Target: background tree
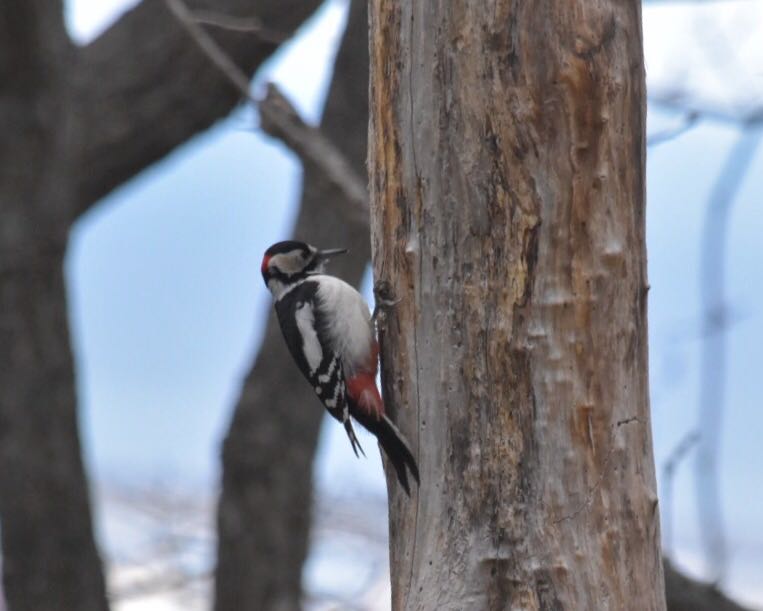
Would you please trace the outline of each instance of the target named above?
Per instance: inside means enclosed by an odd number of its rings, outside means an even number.
[[[265,338],[254,365],[245,382],[223,448],[223,487],[218,506],[218,558],[215,589],[215,610],[234,611],[244,608],[284,610],[300,608],[302,566],[307,555],[312,513],[312,468],[323,412],[316,408],[313,390],[298,378],[300,374],[287,350],[275,314],[270,311]],[[366,129],[368,117],[368,63],[367,10],[365,2],[352,2],[344,37],[336,58],[334,73],[321,128],[350,162],[359,177],[365,174]],[[368,223],[356,220],[343,193],[327,180],[322,169],[308,163],[304,165],[303,192],[294,237],[324,246],[337,245],[350,248],[351,256],[337,258],[332,264],[332,271],[357,287],[367,266],[369,256]]]
[[[94,42],[80,49],[72,44],[64,27],[62,2],[44,0],[7,2],[0,11],[0,118],[4,135],[0,148],[0,244],[1,260],[0,314],[0,518],[2,524],[3,586],[12,611],[57,609],[104,610],[107,606],[103,575],[92,532],[87,483],[83,470],[77,424],[74,367],[68,331],[63,265],[69,230],[76,219],[101,197],[230,110],[238,100],[238,93],[198,50],[159,0],[143,1]],[[259,17],[267,27],[288,36],[319,5],[317,1],[260,2]],[[250,74],[278,45],[245,34],[226,32],[219,39],[228,53]],[[204,3],[233,15],[250,9],[250,3],[244,0]]]

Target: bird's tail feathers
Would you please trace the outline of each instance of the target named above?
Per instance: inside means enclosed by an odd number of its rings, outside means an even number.
[[[405,438],[396,426],[386,415],[382,414],[380,419],[375,419],[359,413],[360,418],[355,417],[363,426],[376,436],[381,446],[396,472],[398,480],[406,492],[410,496],[410,486],[408,476],[409,470],[418,486],[420,482],[419,470],[415,459]]]
[[[349,417],[344,420],[344,426],[347,434],[351,443],[352,448],[357,458],[359,458],[358,450],[364,457],[366,456],[359,441],[356,436]]]

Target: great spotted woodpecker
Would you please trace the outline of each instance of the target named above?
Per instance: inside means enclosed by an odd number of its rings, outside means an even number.
[[[350,417],[374,434],[396,471],[399,482],[410,496],[407,467],[418,484],[420,471],[405,439],[385,413],[384,405],[376,385],[378,347],[368,306],[362,297],[352,286],[337,278],[323,273],[323,266],[332,256],[347,252],[343,249],[319,250],[308,244],[296,241],[283,241],[272,245],[264,254],[261,269],[264,280],[275,299],[275,309],[288,348],[300,369],[329,413],[343,424],[355,454],[364,453],[356,437]]]

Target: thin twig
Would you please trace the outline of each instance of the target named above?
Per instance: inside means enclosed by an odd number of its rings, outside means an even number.
[[[193,14],[182,0],[164,0],[167,6],[179,23],[187,32],[202,51],[247,100],[256,106],[258,102],[251,92],[249,85],[249,79],[246,75],[230,58],[213,39],[197,22]]]
[[[303,162],[311,164],[321,170],[331,183],[338,187],[345,198],[352,206],[352,214],[355,220],[368,225],[368,197],[366,184],[356,173],[345,157],[323,134],[320,129],[305,123],[288,101],[273,83],[267,85],[266,95],[259,105],[262,129],[270,135],[281,140],[300,157]]]
[[[663,552],[665,557],[672,558],[673,524],[673,484],[675,472],[679,465],[698,441],[700,436],[698,431],[694,430],[688,433],[682,438],[663,463],[662,492],[662,528]]]
[[[673,140],[698,125],[701,114],[696,111],[691,111],[684,115],[683,120],[678,126],[659,131],[647,137],[647,146],[655,146]]]
[[[213,11],[203,10],[198,10],[192,12],[192,18],[196,23],[209,26],[236,32],[248,33],[255,34],[260,40],[278,45],[288,39],[288,35],[268,29],[259,18],[253,16],[249,17],[239,17],[222,14]]]
[[[348,210],[351,220],[368,225],[368,198],[366,182],[356,173],[345,157],[323,133],[319,128],[306,124],[286,98],[273,84],[269,84],[265,98],[259,101],[250,90],[248,77],[230,58],[203,28],[182,0],[164,0],[169,9],[199,47],[221,72],[260,113],[262,129],[270,135],[283,141],[303,162],[319,169],[350,205]]]
[[[667,110],[682,111],[686,116],[695,115],[699,118],[715,120],[721,122],[752,127],[763,123],[763,104],[751,105],[745,108],[729,109],[706,103],[698,103],[693,97],[682,91],[676,91],[664,90],[650,93],[648,97],[648,105],[661,107]]]
[[[727,363],[725,281],[729,223],[733,204],[754,159],[763,134],[762,129],[748,129],[743,131],[727,157],[709,197],[701,242],[700,290],[704,316],[703,330],[706,334],[701,353],[699,417],[698,427],[700,436],[696,457],[697,499],[704,555],[712,583],[721,583],[725,577],[728,566],[728,551],[723,522],[720,494],[719,464]]]

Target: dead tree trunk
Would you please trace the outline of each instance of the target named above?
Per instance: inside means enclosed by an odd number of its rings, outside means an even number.
[[[646,264],[644,237],[644,150],[645,92],[639,3],[596,0],[407,2],[375,0],[371,3],[371,132],[372,243],[376,282],[387,281],[400,304],[388,315],[382,339],[384,392],[420,458],[422,486],[410,501],[397,490],[391,495],[390,516],[393,610],[436,609],[665,609],[663,573],[659,552],[659,525],[650,429],[647,377]]]

